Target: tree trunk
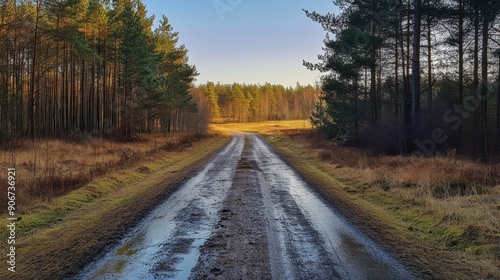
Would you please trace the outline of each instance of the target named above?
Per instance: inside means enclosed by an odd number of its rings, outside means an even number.
[[[411,146],[411,140],[412,136],[411,121],[412,99],[410,89],[410,47],[411,43],[410,36],[411,5],[411,1],[407,1],[407,12],[406,39],[406,53],[405,50],[403,40],[401,40],[401,44],[402,66],[403,70],[404,90],[404,126],[405,148],[407,151]],[[403,17],[401,14],[401,32],[403,36],[403,30],[402,21]],[[403,4],[402,0],[401,0],[400,4]]]
[[[496,143],[497,153],[500,153],[500,50],[499,48],[496,52],[499,60],[499,64],[497,81],[496,86],[497,90],[497,94],[496,121]]]
[[[394,49],[395,53],[395,62],[394,73],[395,77],[394,92],[394,116],[397,121],[399,121],[400,117],[399,98],[400,91],[399,93],[399,59],[398,32],[398,26],[399,24],[396,25],[395,47]]]
[[[429,9],[427,17],[427,45],[428,61],[427,59],[428,67],[428,99],[429,97],[428,104],[428,108],[429,112],[432,112],[433,102],[433,92],[432,71],[432,45],[431,30],[432,22],[431,24],[430,5],[430,1],[428,0],[428,5]]]
[[[371,57],[370,78],[370,89],[371,111],[371,123],[374,124],[378,121],[378,110],[376,86],[377,59],[376,47],[374,42],[372,41],[370,59]],[[372,36],[375,36],[376,26],[375,28],[376,21],[375,16],[376,18],[376,0],[371,0],[372,10],[372,15],[371,19],[370,32]]]
[[[480,22],[479,9],[476,5],[474,8],[474,40],[473,63],[473,96],[478,99],[479,77],[479,34]],[[480,142],[479,135],[479,128],[478,130],[479,122],[477,110],[474,110],[473,117],[472,134],[478,144]]]
[[[463,106],[464,84],[463,80],[464,78],[464,0],[459,0],[459,19],[458,50],[459,68],[458,73],[458,88],[459,98],[458,102],[461,110],[463,110]],[[462,149],[463,133],[462,124],[459,125],[458,131],[457,148],[457,152],[461,153]]]
[[[488,41],[489,37],[488,36],[489,22],[486,16],[483,16],[482,35],[482,80],[481,87],[480,110],[480,133],[479,150],[480,156],[483,160],[487,160],[488,156],[488,131],[487,126],[488,118],[487,105],[488,97],[487,99],[488,89]]]
[[[79,127],[81,132],[83,132],[87,129],[85,121],[86,120],[85,107],[86,109],[85,98],[85,60],[82,59],[81,74],[80,95],[80,103],[81,101],[80,108],[80,125]]]
[[[420,42],[421,20],[421,0],[414,0],[414,33],[413,46],[412,69],[412,137],[413,139],[417,138],[418,134],[419,124],[420,102]]]
[[[355,107],[354,112],[354,119],[355,137],[356,141],[358,141],[359,135],[359,129],[358,110],[358,97],[359,93],[358,84],[358,77],[355,77],[353,82],[354,84],[354,103]]]
[[[39,21],[40,17],[39,16],[41,8],[41,0],[37,0],[36,5],[35,27],[34,31],[33,50],[33,55],[31,65],[31,75],[30,88],[28,96],[28,119],[30,136],[33,141],[35,138],[35,93],[36,77],[38,46],[38,35]]]

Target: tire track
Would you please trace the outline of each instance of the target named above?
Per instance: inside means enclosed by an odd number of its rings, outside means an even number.
[[[219,280],[244,279],[392,279],[414,279],[405,269],[328,205],[287,165],[258,136],[248,134],[234,137],[233,141],[204,168],[187,181],[182,187],[125,236],[121,244],[86,269],[77,279],[215,279]]]

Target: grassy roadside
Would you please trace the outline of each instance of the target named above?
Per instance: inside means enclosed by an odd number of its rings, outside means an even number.
[[[409,197],[407,201],[400,199],[399,195],[394,192],[386,191],[382,188],[338,172],[331,163],[320,160],[319,151],[314,151],[304,142],[300,143],[287,136],[267,138],[269,143],[298,171],[344,214],[371,235],[387,244],[386,248],[403,258],[407,265],[412,266],[416,263],[421,264],[413,268],[416,272],[427,274],[430,278],[445,279],[498,279],[499,275],[497,249],[498,243],[492,243],[499,239],[483,240],[473,231],[477,228],[464,224],[458,224],[458,220],[448,224],[445,218],[422,204],[416,199]]]
[[[16,223],[16,274],[9,273],[6,268],[0,270],[0,279],[63,279],[72,275],[107,246],[118,240],[128,228],[136,223],[156,205],[166,198],[189,174],[204,164],[229,141],[228,137],[217,136],[201,139],[174,151],[161,151],[134,163],[93,180],[84,186],[47,202],[38,202],[22,215],[22,220]],[[1,239],[6,241],[6,231],[2,231]],[[6,252],[6,244],[2,243],[1,252]]]
[[[262,134],[268,143],[292,166],[344,215],[365,232],[380,243],[385,249],[394,254],[410,269],[422,278],[437,279],[499,279],[500,249],[500,228],[498,223],[500,214],[500,186],[490,184],[496,176],[491,166],[482,166],[475,163],[462,160],[446,158],[408,158],[371,155],[363,151],[336,146],[318,138],[306,128],[300,129],[301,122],[277,123],[266,122],[257,124],[230,124],[220,126],[227,129],[250,131]],[[479,174],[478,178],[474,178],[473,174]]]
[[[181,149],[192,142],[204,137],[202,134],[194,135],[183,133],[171,133],[166,137],[157,133],[139,135],[130,141],[84,137],[79,137],[64,139],[37,139],[33,141],[29,139],[19,139],[7,150],[0,149],[0,166],[15,167],[18,174],[16,182],[21,188],[17,189],[17,201],[21,208],[17,209],[19,214],[25,211],[30,211],[31,206],[62,196],[87,184],[91,181],[117,168],[123,168],[143,159],[147,159],[162,151],[173,151]],[[5,205],[7,201],[5,196],[0,196],[0,204]],[[6,213],[6,209],[2,208],[0,214]]]

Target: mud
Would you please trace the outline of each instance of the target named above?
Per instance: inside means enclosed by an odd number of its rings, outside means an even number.
[[[224,202],[219,221],[212,237],[207,240],[200,250],[201,256],[191,278],[192,279],[271,279],[271,273],[268,251],[268,243],[266,231],[266,221],[263,214],[265,210],[257,174],[258,170],[257,162],[250,160],[251,150],[251,144],[248,138],[242,156],[237,165],[230,192]]]
[[[326,203],[286,164],[257,136],[249,134],[236,136],[230,144],[209,164],[197,174],[125,236],[120,245],[85,269],[77,279],[325,279],[413,279],[412,275],[394,259],[358,230]]]

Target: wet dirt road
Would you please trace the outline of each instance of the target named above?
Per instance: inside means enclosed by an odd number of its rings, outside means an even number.
[[[234,136],[233,141],[207,165],[187,181],[169,198],[133,229],[125,235],[120,244],[99,259],[89,265],[76,279],[386,279],[413,279],[405,269],[328,205],[287,165],[257,136],[250,134]]]

